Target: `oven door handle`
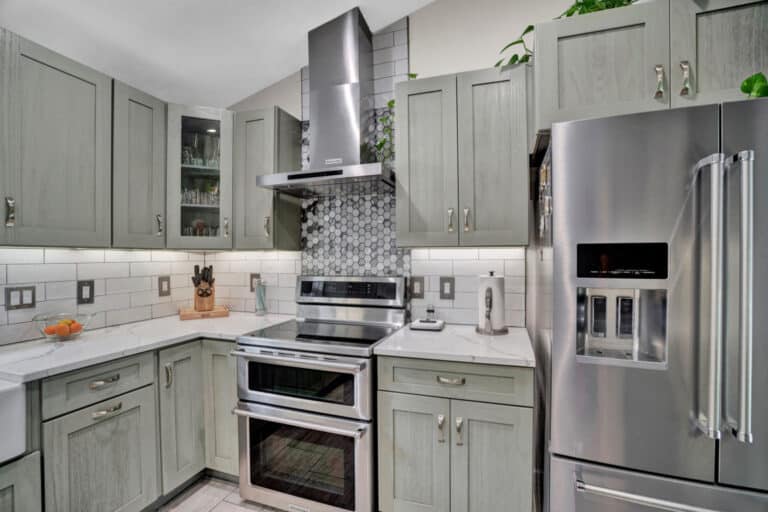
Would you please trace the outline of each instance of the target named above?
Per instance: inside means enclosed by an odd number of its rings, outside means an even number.
[[[347,363],[332,361],[304,359],[298,357],[282,356],[277,356],[261,354],[255,354],[240,350],[230,351],[230,355],[243,358],[252,361],[270,364],[276,364],[300,368],[316,370],[329,370],[351,374],[357,374],[363,371],[366,367],[366,362],[354,363]]]
[[[232,413],[238,416],[271,422],[333,434],[359,439],[363,437],[370,427],[362,424],[353,428],[348,429],[324,425],[312,422],[272,416],[267,414],[261,414],[238,408],[233,408]]]

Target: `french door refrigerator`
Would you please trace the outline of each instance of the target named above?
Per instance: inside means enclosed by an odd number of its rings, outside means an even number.
[[[768,512],[768,99],[723,104],[557,124],[552,129],[553,332],[552,338],[549,509],[554,512],[647,512],[657,510],[680,512]]]

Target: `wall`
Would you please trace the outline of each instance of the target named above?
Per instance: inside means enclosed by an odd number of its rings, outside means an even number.
[[[193,290],[191,280],[194,264],[213,264],[217,288],[217,303],[232,305],[232,309],[253,311],[254,304],[248,283],[250,272],[260,272],[266,281],[269,311],[292,313],[295,277],[300,271],[300,252],[238,252],[205,254],[200,252],[98,249],[16,248],[1,247],[0,252],[0,287],[35,285],[36,307],[31,309],[5,310],[5,293],[0,293],[0,345],[38,338],[40,334],[31,320],[38,313],[90,313],[94,315],[87,328],[92,329],[178,314],[179,307],[191,305]],[[76,305],[76,280],[94,280],[94,304]],[[158,276],[170,276],[171,296],[160,297],[158,291]]]
[[[302,113],[301,102],[301,76],[298,71],[266,88],[261,90],[229,107],[230,110],[239,111],[244,111],[277,106],[281,108],[297,118],[301,118]]]
[[[422,77],[426,77],[491,67],[498,59],[499,50],[519,35],[527,25],[549,20],[561,14],[574,0],[546,0],[540,1],[518,0],[438,0],[409,15],[409,44],[410,70]]]

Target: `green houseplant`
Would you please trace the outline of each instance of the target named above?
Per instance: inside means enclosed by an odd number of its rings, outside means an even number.
[[[759,72],[743,80],[741,87],[741,91],[752,98],[763,97],[768,97],[768,79],[763,73]]]

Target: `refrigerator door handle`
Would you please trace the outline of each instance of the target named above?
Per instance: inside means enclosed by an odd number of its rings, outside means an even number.
[[[753,304],[754,196],[754,151],[746,150],[729,157],[726,163],[726,172],[737,166],[740,172],[740,241],[739,245],[740,259],[739,281],[740,285],[739,342],[738,424],[731,426],[733,434],[739,442],[751,444],[753,440],[752,425],[752,381],[753,359]]]
[[[712,509],[709,509],[641,495],[588,484],[580,480],[576,480],[575,484],[576,492],[585,493],[611,498],[616,500],[639,505],[653,509],[662,510],[672,512],[718,512]]]
[[[711,239],[710,258],[710,281],[711,295],[709,317],[709,332],[710,330],[706,412],[698,414],[697,428],[709,438],[714,440],[721,439],[722,405],[722,370],[724,295],[724,198],[725,154],[717,153],[708,156],[698,162],[694,170],[694,180],[698,179],[706,168],[710,168],[710,235]]]

